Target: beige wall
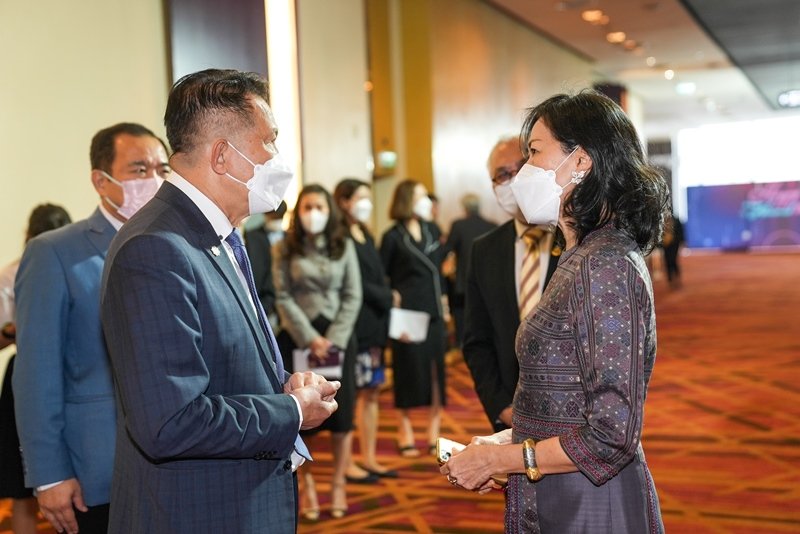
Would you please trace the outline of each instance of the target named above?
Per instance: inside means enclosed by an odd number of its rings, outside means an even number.
[[[92,135],[101,128],[123,120],[141,122],[163,136],[162,117],[169,85],[162,1],[84,0],[77,2],[42,0],[35,2],[0,2],[0,45],[6,51],[0,83],[0,154],[4,163],[3,185],[7,200],[0,219],[7,241],[0,254],[0,265],[19,255],[27,216],[34,205],[50,201],[64,205],[75,219],[85,218],[98,202],[89,180],[88,146]],[[483,195],[488,215],[499,217],[486,176],[485,164],[489,149],[501,135],[518,132],[523,109],[557,91],[588,85],[589,65],[478,0],[438,0],[429,4],[431,89],[431,123],[434,187],[443,200],[443,227],[459,215],[458,198],[469,189]],[[369,179],[371,158],[369,98],[362,85],[368,76],[364,5],[362,0],[297,0],[301,112],[305,180],[332,187],[344,175]],[[381,179],[375,185],[377,234],[388,225],[385,214],[395,181],[406,176],[403,137],[405,106],[403,94],[393,94],[398,156],[397,176]],[[400,1],[389,0],[392,83],[396,91],[404,86]]]
[[[4,206],[0,213],[0,225],[6,240],[0,248],[0,265],[20,255],[28,216],[34,205],[49,202],[63,205],[75,220],[87,217],[98,201],[89,179],[89,142],[97,130],[120,121],[140,122],[163,136],[162,118],[169,86],[162,4],[160,0],[81,0],[76,2],[59,0],[0,1],[0,49],[4,51],[0,83],[0,159],[3,163]]]
[[[555,93],[578,90],[591,85],[591,72],[589,63],[556,45],[482,2],[458,0],[439,0],[431,3],[433,22],[432,42],[433,140],[435,190],[441,200],[440,222],[446,232],[452,219],[463,216],[459,200],[468,191],[481,195],[483,214],[498,221],[506,218],[494,199],[486,165],[490,150],[501,136],[519,134],[524,110]]]
[[[347,176],[369,181],[371,177],[371,145],[368,98],[364,85],[367,80],[367,41],[363,0],[297,0],[300,107],[302,130],[304,183],[321,183],[331,191],[340,179]]]

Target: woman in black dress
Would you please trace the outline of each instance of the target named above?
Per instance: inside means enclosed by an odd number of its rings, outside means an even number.
[[[380,252],[383,264],[390,279],[391,287],[400,294],[402,309],[426,312],[431,316],[426,339],[420,343],[410,343],[395,339],[392,343],[392,366],[394,377],[395,406],[400,410],[401,417],[398,439],[399,452],[406,457],[419,456],[408,411],[413,407],[429,406],[430,421],[427,438],[428,450],[433,451],[439,434],[442,407],[445,403],[445,380],[444,357],[446,346],[446,324],[449,317],[446,298],[442,290],[442,278],[440,272],[443,255],[438,227],[429,222],[432,205],[424,185],[413,180],[406,180],[398,184],[391,204],[390,217],[397,222],[383,235]]]
[[[361,271],[363,302],[356,325],[355,331],[358,347],[358,355],[356,361],[356,385],[361,403],[359,433],[360,447],[364,462],[363,467],[371,473],[380,477],[396,477],[398,473],[379,464],[376,457],[376,449],[379,407],[379,388],[384,382],[384,352],[387,342],[389,312],[396,298],[399,303],[399,296],[389,285],[373,238],[366,225],[371,219],[373,206],[369,184],[358,179],[346,178],[337,185],[334,192],[334,199],[342,214],[343,226],[347,228],[355,246]]]

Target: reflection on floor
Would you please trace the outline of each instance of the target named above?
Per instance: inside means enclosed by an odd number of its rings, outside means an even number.
[[[644,446],[660,494],[667,533],[777,533],[800,532],[800,339],[796,322],[800,308],[800,256],[796,255],[736,254],[694,255],[683,258],[683,288],[671,291],[664,280],[656,276],[659,353],[647,403]],[[400,478],[371,486],[349,485],[349,514],[335,521],[330,515],[330,486],[331,466],[327,435],[315,438],[310,444],[317,460],[313,466],[323,510],[318,522],[301,521],[300,533],[502,533],[503,500],[501,492],[481,497],[452,487],[439,475],[434,459],[426,455],[414,460],[400,458],[395,450],[396,418],[389,389],[381,396],[380,459],[386,466],[400,470]],[[441,434],[464,442],[473,435],[488,433],[489,427],[473,391],[471,379],[457,351],[449,354],[447,409]],[[8,501],[0,501],[0,534],[9,532]],[[425,432],[425,413],[414,413],[415,428],[422,441]]]

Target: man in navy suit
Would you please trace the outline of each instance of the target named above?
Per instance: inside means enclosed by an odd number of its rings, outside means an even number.
[[[13,380],[16,417],[25,469],[26,485],[36,489],[40,508],[45,516],[59,532],[105,533],[107,529],[110,491],[115,444],[113,431],[116,417],[111,374],[101,328],[99,308],[101,276],[105,257],[112,237],[133,212],[151,198],[169,170],[166,147],[150,130],[138,124],[122,123],[97,132],[92,141],[90,151],[92,184],[100,197],[100,205],[89,218],[36,237],[27,243],[16,278],[17,328],[18,355]]]
[[[171,88],[165,115],[167,135],[174,152],[170,161],[175,171],[153,199],[117,235],[110,249],[104,275],[101,305],[105,333],[118,395],[117,453],[112,488],[110,533],[294,533],[296,528],[296,479],[294,471],[309,455],[297,431],[318,426],[338,407],[333,397],[339,385],[309,372],[287,376],[264,310],[260,306],[247,257],[236,227],[247,215],[276,209],[292,176],[276,153],[277,126],[269,106],[265,80],[252,73],[212,69],[185,76]]]
[[[496,200],[512,219],[474,241],[467,276],[465,295],[465,325],[462,352],[473,377],[478,396],[495,431],[511,427],[512,402],[519,375],[519,369],[515,349],[516,332],[520,324],[519,295],[521,266],[526,249],[522,236],[530,227],[520,212],[508,185],[525,162],[518,137],[509,137],[498,142],[491,152],[488,165]],[[541,282],[539,286],[541,292],[557,267],[560,250],[548,228],[544,228],[545,236],[540,243]]]

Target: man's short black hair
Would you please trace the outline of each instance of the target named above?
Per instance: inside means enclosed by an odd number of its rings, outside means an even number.
[[[125,134],[138,137],[149,136],[159,140],[167,153],[169,153],[166,146],[163,141],[159,138],[149,129],[139,124],[135,123],[122,122],[98,131],[94,136],[91,143],[90,154],[90,160],[92,168],[102,170],[110,174],[111,170],[111,166],[115,158],[115,141],[118,135]]]
[[[168,141],[175,152],[187,153],[193,149],[197,141],[197,133],[206,131],[209,121],[225,120],[223,114],[229,113],[248,125],[253,123],[253,109],[248,97],[258,96],[268,103],[268,88],[266,80],[256,73],[232,70],[208,69],[181,77],[174,85],[169,96],[164,118]]]

